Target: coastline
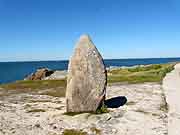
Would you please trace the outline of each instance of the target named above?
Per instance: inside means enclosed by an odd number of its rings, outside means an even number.
[[[88,134],[96,135],[98,133],[105,135],[113,134],[112,135],[126,134],[127,135],[139,135],[143,134],[150,135],[162,135],[167,134],[171,131],[173,132],[177,131],[172,123],[172,125],[169,123],[173,120],[178,118],[171,112],[172,108],[170,103],[179,103],[174,100],[179,98],[176,92],[173,96],[169,90],[164,87],[166,79],[177,71],[177,66],[176,65],[174,70],[167,74],[163,80],[162,84],[158,82],[149,82],[126,84],[110,83],[112,84],[107,86],[107,100],[116,97],[126,98],[127,102],[123,105],[117,108],[109,108],[109,113],[99,114],[93,114],[87,113],[72,115],[65,115],[66,110],[65,109],[65,97],[64,90],[66,85],[55,87],[60,82],[56,80],[50,80],[54,83],[55,81],[56,83],[49,87],[49,80],[44,80],[34,81],[38,85],[36,90],[33,82],[33,89],[26,87],[25,88],[25,84],[18,86],[17,84],[13,86],[11,85],[10,89],[0,89],[0,116],[0,134],[2,133],[19,135],[20,134],[37,134],[37,133],[45,135],[54,134],[60,134],[67,130],[72,130],[82,131]],[[174,79],[171,78],[171,86],[177,86],[174,83]],[[115,69],[115,75],[120,71]],[[167,102],[170,106],[169,111],[167,106]],[[127,73],[126,67],[123,72]],[[179,68],[177,72],[180,72]],[[175,134],[169,134],[172,135],[177,135]],[[134,69],[132,73],[134,74]],[[41,85],[42,82],[43,88]],[[173,102],[169,101],[173,100]],[[154,68],[153,71],[154,74]]]
[[[35,62],[8,62],[2,63],[0,62],[0,71],[1,76],[0,80],[0,84],[13,82],[17,80],[23,80],[24,77],[34,72],[39,68],[48,68],[54,70],[67,70],[68,65],[68,61],[37,61]],[[112,68],[109,66],[118,67],[122,67],[122,66],[126,67],[138,65],[142,65],[157,64],[163,64],[171,62],[175,62],[180,61],[180,58],[156,58],[150,59],[152,58],[149,58],[145,59],[115,59],[111,60],[109,59],[105,59],[104,62],[106,66]]]

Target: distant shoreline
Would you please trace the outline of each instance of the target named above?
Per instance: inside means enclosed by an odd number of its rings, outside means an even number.
[[[34,61],[24,62],[0,62],[0,73],[1,77],[0,78],[0,84],[13,82],[17,80],[23,80],[25,77],[26,76],[36,71],[37,69],[42,68],[48,68],[52,70],[67,70],[68,68],[68,61],[66,60],[60,61],[38,61],[32,62]],[[104,62],[107,68],[109,68],[114,67],[112,68],[121,67],[131,67],[139,65],[161,64],[163,64],[171,62],[180,62],[180,58],[147,58],[145,59],[104,59]]]
[[[180,57],[158,57],[160,58],[156,57],[155,58],[151,57],[153,58],[111,58],[113,59],[109,58],[105,58],[104,60],[106,61],[107,59],[107,61],[110,60],[140,60],[155,59],[180,59]],[[70,61],[68,59],[64,60],[66,59],[62,60],[27,60],[23,61],[25,60],[21,61],[0,61],[0,63],[14,63],[19,62],[17,63],[22,62],[53,62],[66,61]]]

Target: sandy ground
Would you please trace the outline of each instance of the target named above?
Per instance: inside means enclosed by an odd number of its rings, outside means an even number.
[[[174,69],[171,73],[167,74],[163,81],[163,87],[165,91],[166,95],[166,99],[168,104],[169,109],[168,116],[168,135],[180,135],[180,64],[177,64],[175,67],[175,71]]]
[[[124,103],[125,99],[127,99],[126,105],[121,104],[121,106],[117,108],[107,108],[111,111],[109,113],[101,114],[92,114],[86,113],[73,116],[68,116],[63,114],[65,111],[65,98],[55,97],[44,95],[37,93],[18,93],[9,91],[8,93],[4,90],[0,90],[0,135],[61,135],[65,129],[81,129],[86,132],[90,135],[153,135],[167,135],[167,110],[164,92],[161,85],[156,83],[146,83],[142,84],[133,84],[129,85],[125,84],[115,84],[107,87],[107,98],[109,99],[120,97]]]

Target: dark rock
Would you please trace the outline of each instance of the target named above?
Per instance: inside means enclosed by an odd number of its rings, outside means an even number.
[[[43,69],[39,69],[34,73],[33,73],[25,78],[24,80],[42,80],[47,77],[54,73],[55,72],[46,68],[41,68]]]

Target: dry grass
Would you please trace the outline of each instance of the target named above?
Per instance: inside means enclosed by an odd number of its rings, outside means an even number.
[[[39,93],[41,95],[45,95],[57,97],[65,97],[66,87],[66,80],[38,80],[36,81],[19,81],[12,83],[0,85],[2,88],[9,91],[9,93],[24,93],[31,92],[31,93],[35,92],[36,94]],[[4,92],[3,93],[1,96],[3,96],[3,94],[7,94]]]
[[[13,83],[5,84],[1,85],[2,88],[10,90],[12,89],[12,90],[16,89],[21,90],[36,90],[43,89],[56,88],[60,87],[65,88],[66,86],[66,80],[32,80],[34,81],[30,80],[26,80],[24,81],[17,81]]]
[[[167,64],[159,64],[143,66],[139,66],[134,68],[124,68],[116,69],[109,71],[108,72],[108,82],[109,84],[114,83],[120,83],[118,82],[127,83],[136,83],[153,82],[157,82],[161,83],[163,81],[162,80],[166,74],[167,73],[173,70],[174,68],[175,63],[171,63]],[[65,96],[66,88],[66,79],[62,80],[47,80],[27,81],[17,81],[13,83],[6,84],[0,85],[0,87],[6,90],[12,91],[13,90],[18,90],[14,92],[16,93],[16,94],[20,92],[20,93],[31,92],[36,92],[42,91],[40,92],[42,95],[46,95],[58,97],[63,97]],[[3,92],[4,94],[6,93],[4,92]]]
[[[84,132],[80,130],[70,129],[65,129],[63,133],[63,135],[88,135],[87,132]]]

